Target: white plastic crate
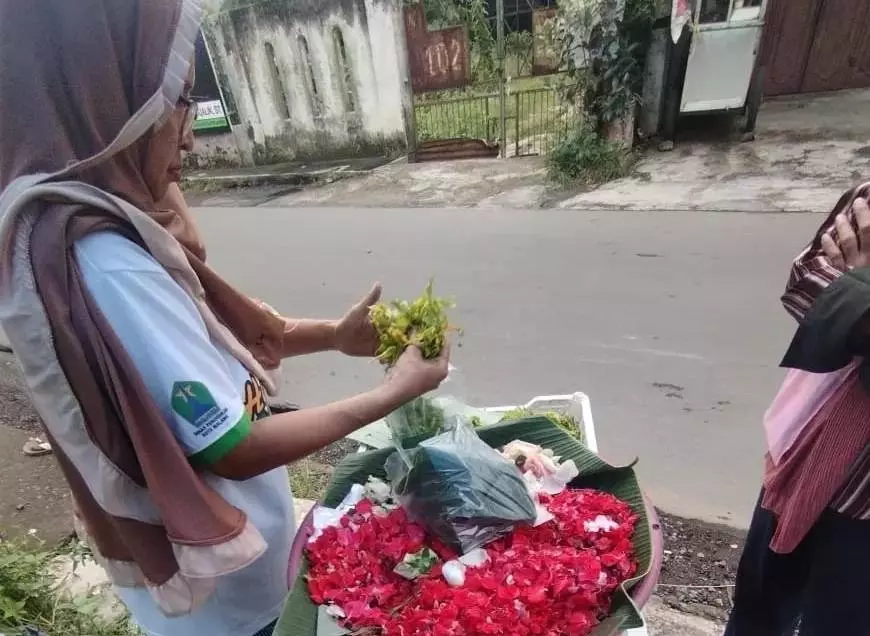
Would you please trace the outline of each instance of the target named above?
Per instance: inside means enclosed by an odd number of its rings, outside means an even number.
[[[570,415],[580,424],[584,435],[584,440],[587,447],[594,452],[598,452],[597,438],[591,411],[591,404],[587,395],[581,392],[577,392],[573,394],[537,396],[521,407],[517,406],[487,407],[482,410],[492,413],[505,413],[522,407],[534,413],[556,412]]]
[[[573,394],[537,396],[522,406],[485,407],[480,410],[495,414],[505,413],[518,408],[525,408],[535,413],[553,412],[567,413],[575,418],[581,425],[587,447],[594,452],[598,451],[597,439],[593,422],[590,401],[586,394],[578,392]],[[354,432],[348,437],[368,448],[383,448],[392,445],[390,432],[384,420],[379,420]]]

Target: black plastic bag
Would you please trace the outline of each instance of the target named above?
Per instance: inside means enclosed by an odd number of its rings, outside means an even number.
[[[517,523],[532,523],[536,518],[536,509],[523,479],[517,467],[480,439],[468,423],[460,422],[446,432],[422,442],[415,448],[395,453],[388,458],[385,468],[397,497],[410,516],[447,545],[462,554],[481,546],[511,531]]]

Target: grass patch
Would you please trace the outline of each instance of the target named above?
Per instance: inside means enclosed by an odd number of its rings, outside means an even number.
[[[303,459],[290,465],[288,469],[291,490],[295,498],[299,499],[320,500],[326,491],[332,472],[332,467],[307,459]]]
[[[564,184],[579,183],[586,185],[595,185],[626,176],[630,172],[635,160],[635,155],[616,142],[606,139],[587,127],[581,126],[572,132],[564,139],[557,144],[547,158],[550,176],[556,181]]]
[[[98,596],[74,597],[60,592],[59,584],[52,572],[52,564],[64,552],[46,551],[40,547],[31,547],[18,542],[2,541],[0,545],[0,633],[19,634],[27,627],[40,630],[50,636],[84,635],[91,636],[139,636],[140,632],[127,618],[109,619],[101,616]],[[84,558],[83,554],[73,554],[73,558]]]

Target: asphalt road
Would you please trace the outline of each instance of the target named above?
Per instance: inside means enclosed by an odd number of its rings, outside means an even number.
[[[680,515],[745,526],[760,485],[763,448],[761,418],[783,375],[777,364],[794,328],[778,301],[791,258],[809,238],[820,219],[813,215],[793,214],[576,212],[555,210],[252,208],[198,208],[213,265],[249,293],[264,299],[289,316],[336,317],[377,279],[384,283],[387,297],[413,297],[433,275],[438,293],[456,299],[455,321],[466,332],[453,360],[463,373],[466,399],[477,405],[519,404],[538,394],[583,391],[590,395],[602,453],[609,461],[626,462],[639,455],[639,471],[646,489],[658,506]],[[329,354],[290,361],[285,367],[284,397],[306,405],[318,404],[374,385],[380,373],[376,364]]]

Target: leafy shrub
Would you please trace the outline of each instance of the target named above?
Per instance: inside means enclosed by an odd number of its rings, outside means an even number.
[[[615,179],[626,175],[631,165],[631,155],[625,151],[622,145],[601,136],[589,127],[580,126],[557,144],[548,156],[548,165],[551,177],[560,182],[578,182],[591,185]]]
[[[59,583],[52,574],[52,565],[59,554],[33,549],[11,541],[0,541],[0,633],[15,635],[23,633],[26,627],[38,629],[49,636],[135,636],[141,633],[125,617],[118,619],[106,619],[101,616],[98,597],[73,597],[59,592]]]

